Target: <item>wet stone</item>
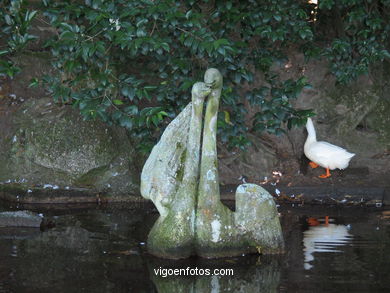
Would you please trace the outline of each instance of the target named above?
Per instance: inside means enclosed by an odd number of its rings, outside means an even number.
[[[38,215],[29,211],[10,211],[6,212],[1,212],[0,215],[0,227],[40,227],[41,221],[42,223],[42,218]]]

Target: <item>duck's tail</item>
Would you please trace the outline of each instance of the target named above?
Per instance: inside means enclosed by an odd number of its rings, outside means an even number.
[[[340,164],[339,169],[344,169],[348,167],[349,163],[353,156],[354,157],[356,155],[355,153],[351,153],[345,150],[345,153],[343,155],[343,160],[340,161]]]

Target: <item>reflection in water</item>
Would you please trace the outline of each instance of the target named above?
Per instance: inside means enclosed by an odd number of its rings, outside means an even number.
[[[317,252],[332,252],[330,253],[341,252],[336,248],[340,246],[347,245],[351,241],[353,236],[349,232],[349,227],[345,225],[329,224],[324,224],[316,226],[310,226],[309,229],[304,232],[303,240],[304,248],[304,267],[307,271],[313,267],[313,265],[309,263],[314,260],[314,253]]]
[[[170,261],[153,258],[148,261],[148,266],[151,278],[157,289],[157,293],[162,293],[181,292],[185,293],[190,292],[214,293],[229,292],[243,292],[250,293],[255,292],[276,293],[280,284],[281,272],[281,265],[280,260],[276,256],[268,257],[263,257],[250,256],[228,259],[212,260],[197,259],[190,261]],[[216,267],[220,271],[223,269],[230,269],[234,271],[234,276],[222,276],[212,275],[194,276],[170,276],[164,277],[155,273],[155,268],[167,268],[184,269],[189,266],[192,268],[200,268],[213,272]]]
[[[108,292],[135,292],[139,293],[190,292],[216,292],[288,292],[305,293],[309,292],[326,293],[353,292],[357,293],[376,292],[390,292],[390,221],[379,218],[365,209],[326,210],[326,213],[340,222],[352,223],[351,231],[347,226],[337,225],[329,219],[331,224],[326,226],[323,219],[306,221],[310,225],[317,225],[302,233],[301,215],[323,215],[312,206],[282,210],[287,247],[285,255],[261,257],[255,255],[217,260],[211,260],[195,258],[187,260],[175,261],[160,260],[150,256],[145,251],[145,240],[158,215],[151,206],[134,208],[110,205],[106,207],[89,207],[85,209],[63,209],[55,211],[39,211],[55,220],[56,226],[43,232],[36,228],[0,228],[0,293],[7,292],[54,292],[58,293],[85,292],[103,293]],[[234,269],[234,276],[186,276],[166,277],[158,276],[153,270],[163,268]],[[320,253],[325,251],[335,252],[339,250],[343,253]],[[302,244],[306,247],[302,251]]]

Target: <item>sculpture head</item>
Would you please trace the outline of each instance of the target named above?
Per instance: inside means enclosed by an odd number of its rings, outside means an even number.
[[[197,82],[193,85],[192,90],[192,95],[193,99],[195,98],[199,99],[203,99],[210,94],[211,90],[211,87],[205,83],[201,82]]]
[[[205,73],[204,79],[205,83],[211,87],[213,89],[215,89],[222,88],[223,80],[223,78],[221,74],[218,69],[213,68],[209,68]]]

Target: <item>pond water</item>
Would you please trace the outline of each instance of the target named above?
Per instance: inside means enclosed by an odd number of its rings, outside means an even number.
[[[42,214],[48,219],[55,223],[55,227],[43,231],[35,228],[0,228],[0,292],[184,292],[386,292],[390,292],[390,220],[386,218],[389,214],[384,208],[313,206],[279,206],[287,246],[286,253],[281,256],[266,256],[251,255],[219,260],[208,260],[196,258],[180,261],[166,261],[149,256],[144,249],[147,235],[158,215],[151,205],[142,203],[132,205],[82,206],[28,206],[28,208]],[[203,276],[164,276],[155,272],[166,273],[175,268],[183,268],[181,272],[198,270]],[[0,211],[18,209],[0,202]],[[205,275],[216,270],[222,274],[235,273],[231,276]]]

